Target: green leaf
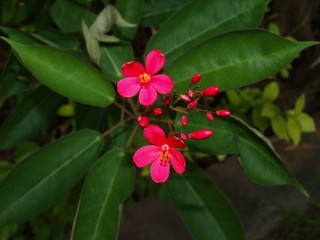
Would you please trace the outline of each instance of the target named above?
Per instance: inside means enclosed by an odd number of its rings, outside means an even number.
[[[115,29],[115,33],[126,39],[131,40],[135,37],[136,32],[138,28],[138,24],[140,23],[142,17],[144,2],[143,0],[117,0],[115,5],[117,9],[121,15],[126,21],[130,23],[137,24],[137,26],[136,27],[124,28],[117,28]]]
[[[289,137],[287,127],[287,123],[285,119],[281,114],[277,114],[277,115],[271,118],[271,126],[274,133],[280,138],[288,141],[289,139]]]
[[[183,220],[185,224],[195,239],[200,240],[204,239],[227,240],[240,240],[245,239],[242,226],[237,215],[224,195],[218,188],[201,170],[191,163],[188,163],[188,170],[183,175],[173,174],[165,184],[169,194],[176,208]],[[198,224],[200,220],[202,224]]]
[[[35,77],[41,82],[53,90],[65,96],[84,103],[99,106],[105,106],[110,104],[114,101],[115,94],[114,90],[110,83],[106,81],[103,77],[97,70],[87,63],[64,51],[54,48],[42,46],[29,46],[20,44],[5,38],[2,38],[14,48],[22,60],[24,64]]]
[[[174,0],[176,1],[168,0],[154,1],[150,0],[152,1],[146,1],[144,5],[144,11],[143,15],[142,24],[144,27],[159,26],[163,24],[165,22],[175,13],[183,7],[188,3],[192,1],[193,0]]]
[[[290,137],[293,141],[294,144],[296,145],[300,142],[301,138],[301,128],[299,122],[294,118],[289,116],[287,125],[288,133]]]
[[[252,112],[252,121],[255,126],[262,132],[264,132],[269,126],[269,119],[265,117],[262,117],[261,112],[261,107],[257,107],[259,108],[254,108]]]
[[[121,207],[123,203],[130,195],[133,189],[134,183],[134,167],[132,163],[128,158],[122,148],[115,148],[108,152],[99,159],[92,168],[85,181],[80,200],[77,215],[75,221],[76,225],[74,230],[72,239],[76,240],[79,239],[93,240],[104,239],[116,239],[119,225],[119,221],[121,214]]]
[[[270,22],[268,26],[268,30],[273,33],[279,35],[281,35],[281,32],[279,27],[276,23]]]
[[[35,216],[53,204],[65,194],[80,180],[100,151],[103,143],[99,133],[91,130],[83,130],[65,136],[33,153],[14,168],[0,185],[0,224],[6,223],[13,224],[17,224],[27,220]]]
[[[189,122],[187,126],[181,126],[180,121],[176,121],[176,131],[183,131],[187,134],[200,129],[208,129],[213,131],[214,133],[211,138],[204,140],[188,140],[187,145],[191,150],[203,152],[211,154],[240,154],[241,162],[244,170],[250,179],[260,184],[267,185],[276,185],[289,184],[297,188],[302,193],[307,195],[306,191],[288,171],[274,151],[268,139],[264,138],[261,133],[256,130],[251,128],[241,121],[233,117],[217,117],[212,121],[208,120],[203,112],[194,112],[192,116],[188,116]]]
[[[57,112],[58,115],[62,117],[73,117],[75,113],[75,108],[74,104],[70,104],[70,103],[68,104],[64,104],[60,106]]]
[[[317,44],[317,42],[292,42],[264,30],[244,30],[229,33],[210,39],[194,48],[178,59],[167,69],[166,74],[170,75],[175,82],[175,88],[181,91],[185,91],[193,74],[200,73],[202,77],[201,85],[203,88],[214,85],[219,87],[222,91],[251,84],[274,74],[283,67],[295,57],[297,53],[307,47]]]
[[[261,114],[262,118],[263,117],[271,118],[280,113],[280,107],[275,104],[267,102],[265,102],[262,107]]]
[[[35,38],[30,34],[27,32],[21,31],[16,29],[5,27],[0,27],[0,30],[5,33],[8,37],[16,42],[23,44],[29,45],[30,44],[38,44],[41,42]]]
[[[23,159],[30,155],[30,154],[38,149],[39,149],[39,145],[34,142],[25,142],[19,145],[18,145],[13,154],[13,158],[16,163],[20,163]]]
[[[85,8],[78,5],[67,0],[56,0],[50,9],[50,14],[53,20],[58,27],[65,33],[82,32],[81,23],[82,19],[84,19],[87,24],[91,25],[93,22],[96,16],[94,13],[92,13]]]
[[[0,182],[4,179],[14,166],[13,164],[6,161],[4,161],[0,160]]]
[[[159,49],[165,54],[168,65],[172,64],[175,60],[189,50],[193,48],[200,43],[208,39],[223,33],[244,28],[253,28],[259,25],[263,17],[268,0],[252,0],[242,1],[226,0],[222,1],[202,0],[195,1],[192,1],[186,5],[169,19],[150,40],[146,49],[146,53],[154,49]],[[221,58],[226,56],[222,53]],[[208,50],[208,54],[212,50]]]
[[[114,46],[102,47],[100,48],[101,56],[101,69],[102,71],[112,82],[117,83],[120,79],[125,77],[122,74],[121,70],[123,63],[130,61],[134,59],[132,46],[128,45],[122,45],[118,46]]]
[[[294,110],[295,114],[297,114],[301,113],[305,106],[305,95],[303,92],[296,101],[295,104]]]
[[[48,89],[44,87],[40,87],[29,95],[25,100],[21,102],[5,121],[0,130],[0,149],[4,149],[13,147],[33,137],[44,127],[50,122],[55,115],[57,110],[64,100],[64,98]]]
[[[241,103],[241,99],[239,95],[236,90],[230,90],[226,92],[226,97],[227,95],[228,100],[232,106],[239,106]]]
[[[27,90],[27,89],[30,85],[28,79],[24,78],[22,72],[23,72],[22,68],[23,68],[19,63],[17,59],[11,56],[10,55],[7,62],[4,70],[0,80],[0,104],[8,98],[19,94]]]
[[[264,88],[262,96],[265,101],[270,103],[275,101],[278,98],[280,90],[279,88],[279,84],[276,82],[271,82]]]
[[[302,112],[295,116],[296,121],[299,123],[302,132],[315,132],[316,130],[316,126],[314,120],[311,116],[307,114]]]

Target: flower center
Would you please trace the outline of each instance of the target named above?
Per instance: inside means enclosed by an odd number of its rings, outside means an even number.
[[[161,166],[167,166],[168,163],[169,165],[169,156],[170,158],[169,150],[169,146],[165,144],[166,145],[162,145],[161,151],[160,154]]]
[[[145,73],[139,75],[140,81],[141,84],[145,85],[145,84],[150,82],[150,80],[151,76],[149,74]]]

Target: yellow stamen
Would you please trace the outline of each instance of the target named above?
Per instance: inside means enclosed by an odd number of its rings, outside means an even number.
[[[146,83],[150,81],[151,76],[149,74],[145,73],[139,75],[140,81],[140,83]]]
[[[167,145],[163,145],[161,150],[160,155],[161,165],[165,166],[169,161],[170,154],[169,153],[169,146]]]

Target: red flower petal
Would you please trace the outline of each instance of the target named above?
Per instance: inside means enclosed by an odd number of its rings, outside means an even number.
[[[120,95],[127,98],[132,97],[137,94],[141,87],[140,84],[140,78],[134,77],[128,77],[120,80],[117,84],[117,90]]]
[[[148,125],[143,131],[143,134],[147,141],[148,141],[153,144],[157,146],[161,146],[165,143],[166,139],[166,135],[164,131],[158,126],[153,124],[150,124],[152,125]]]
[[[174,136],[170,136],[166,139],[165,143],[170,147],[173,148],[177,148],[184,149],[186,146],[182,139],[179,138]]]
[[[160,71],[161,69],[164,65],[165,61],[165,57],[161,51],[157,50],[151,50],[153,51],[149,52],[146,58],[146,72],[152,76],[153,75]]]
[[[164,165],[161,165],[161,161],[158,157],[158,159],[152,163],[151,168],[151,176],[154,182],[158,183],[160,182],[164,182],[168,179],[170,171],[170,165],[168,162]]]
[[[157,91],[151,86],[147,86],[149,87],[142,87],[139,94],[139,103],[145,106],[147,106],[151,105],[156,101],[157,97]]]
[[[161,147],[156,146],[152,145],[148,145],[142,147],[135,152],[133,156],[133,160],[137,167],[144,167],[150,164],[160,157],[160,155]]]
[[[171,154],[170,161],[171,159],[171,164],[174,169],[177,173],[181,174],[185,171],[186,167],[186,162],[184,156],[178,151],[176,149],[170,148],[169,151],[170,156]]]
[[[142,64],[138,62],[134,61],[129,62],[125,63],[122,66],[122,72],[124,76],[131,77],[139,77],[139,75],[144,73],[145,71],[145,70]]]
[[[157,91],[158,92],[162,94],[166,94],[170,92],[173,88],[173,82],[171,78],[167,75],[163,74],[159,74],[159,75],[152,76],[150,80],[151,82],[151,84]]]

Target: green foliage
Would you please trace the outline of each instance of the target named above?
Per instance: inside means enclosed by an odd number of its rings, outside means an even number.
[[[271,24],[268,31],[256,29],[262,21],[269,0],[249,0],[245,1],[223,0],[160,0],[89,0],[21,1],[1,1],[1,22],[0,31],[7,37],[1,36],[4,56],[9,56],[0,81],[0,103],[4,110],[0,134],[0,148],[4,153],[0,162],[0,239],[64,239],[69,237],[73,221],[72,239],[100,239],[113,240],[117,238],[122,207],[136,187],[134,192],[166,199],[169,195],[186,226],[197,240],[208,239],[227,240],[244,239],[244,233],[239,219],[228,201],[211,179],[195,163],[187,162],[187,170],[184,175],[173,174],[163,189],[149,181],[149,168],[144,168],[136,182],[132,155],[137,148],[147,144],[138,125],[133,122],[140,114],[152,112],[148,108],[138,109],[134,102],[116,98],[115,92],[116,84],[123,76],[121,70],[123,63],[142,59],[151,49],[159,49],[164,53],[166,60],[164,72],[174,79],[175,89],[179,92],[188,85],[193,74],[200,73],[203,79],[201,83],[202,88],[215,85],[226,92],[227,100],[222,100],[234,113],[248,122],[248,112],[252,111],[252,121],[262,132],[271,127],[276,135],[285,140],[291,140],[296,144],[300,141],[301,133],[315,131],[315,124],[312,117],[303,112],[306,100],[303,93],[297,100],[293,109],[284,112],[276,103],[280,93],[279,86],[276,82],[269,83],[263,91],[257,88],[237,88],[255,83],[280,71],[283,77],[288,77],[290,68],[289,62],[304,49],[319,43],[315,42],[299,42],[277,36],[281,32],[276,24]],[[187,140],[188,147],[198,158],[217,156],[222,159],[227,154],[238,154],[243,168],[248,177],[257,183],[265,185],[291,185],[307,196],[306,191],[286,169],[268,140],[257,131],[236,117],[216,117],[214,121],[209,121],[202,112],[194,111],[187,126],[181,126],[178,116],[171,115],[171,119],[176,118],[174,131],[192,132],[199,129],[208,129],[214,131],[213,137],[203,141]],[[162,114],[159,125],[166,126],[168,114]],[[156,108],[161,105],[160,100],[155,103]]]

